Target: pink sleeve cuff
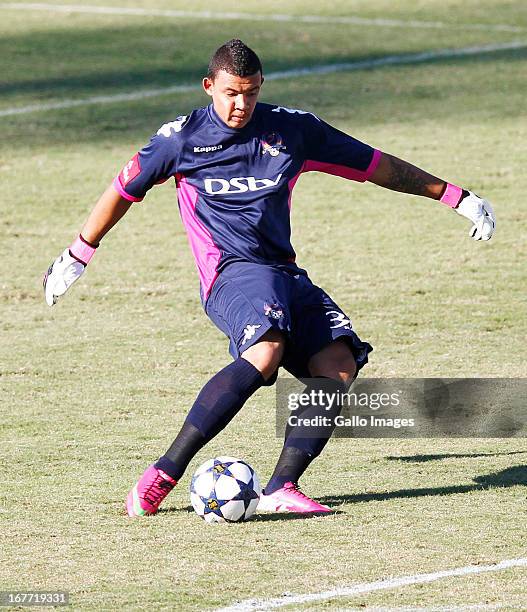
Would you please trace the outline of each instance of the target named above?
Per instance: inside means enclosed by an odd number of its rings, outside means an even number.
[[[369,179],[377,167],[382,155],[381,151],[375,149],[372,156],[370,163],[366,170],[360,170],[347,166],[311,160],[306,160],[301,171],[304,172],[317,171],[359,182],[365,182]]]
[[[447,184],[446,188],[440,200],[443,203],[452,208],[456,208],[460,202],[463,191],[461,187],[448,183]]]
[[[82,263],[86,265],[89,263],[95,253],[97,246],[88,243],[80,234],[70,247],[69,250],[71,255],[76,259]]]
[[[364,181],[368,181],[371,176],[375,171],[380,161],[382,154],[381,150],[375,149],[372,159],[365,173]]]
[[[120,177],[116,177],[114,180],[113,185],[117,192],[125,199],[131,202],[140,202],[144,199],[142,198],[137,198],[133,196],[132,196],[125,191],[121,185],[119,178]]]

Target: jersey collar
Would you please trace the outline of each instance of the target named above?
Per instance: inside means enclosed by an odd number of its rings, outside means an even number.
[[[255,124],[255,116],[257,112],[258,104],[254,110],[253,115],[248,123],[244,127],[240,128],[232,128],[225,124],[223,120],[219,116],[216,112],[214,108],[212,102],[207,108],[208,115],[211,121],[222,131],[228,134],[244,134],[248,132],[251,127]]]

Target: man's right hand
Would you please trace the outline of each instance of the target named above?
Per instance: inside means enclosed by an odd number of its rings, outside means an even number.
[[[84,272],[86,265],[73,257],[70,253],[69,247],[52,263],[44,277],[43,284],[46,302],[49,306],[53,306],[56,302],[58,297],[62,296],[67,290]]]
[[[82,236],[79,236],[74,243],[61,254],[52,264],[44,276],[43,283],[46,301],[49,306],[53,306],[56,302],[58,297],[62,296],[69,288],[83,273],[87,265],[93,256],[98,245],[89,244]]]

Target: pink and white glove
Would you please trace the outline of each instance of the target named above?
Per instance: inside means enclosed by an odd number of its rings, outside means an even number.
[[[470,220],[473,224],[468,235],[475,240],[490,240],[495,230],[496,226],[495,214],[490,203],[472,192],[448,183],[444,193],[440,201],[452,208],[459,214]]]
[[[64,250],[62,254],[54,261],[44,276],[43,283],[46,301],[49,306],[53,306],[56,302],[58,297],[62,296],[69,288],[83,273],[87,265],[93,256],[98,245],[89,244],[80,234],[70,247]]]

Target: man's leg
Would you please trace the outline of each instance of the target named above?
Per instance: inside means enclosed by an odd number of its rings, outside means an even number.
[[[299,425],[287,428],[284,446],[272,476],[266,488],[260,509],[275,510],[288,510],[304,512],[328,512],[329,508],[318,503],[301,493],[297,485],[299,479],[310,464],[323,450],[334,430],[334,419],[341,411],[341,402],[335,401],[329,410],[320,404],[306,406],[302,412],[302,418],[310,419],[321,415],[330,418],[332,425],[316,428]],[[343,338],[335,340],[313,356],[307,364],[312,378],[305,392],[321,390],[325,393],[332,393],[336,398],[347,390],[356,376],[357,368],[351,349]]]
[[[168,450],[154,465],[149,467],[136,485],[130,492],[127,499],[127,511],[130,516],[135,516],[155,513],[163,500],[181,477],[195,454],[227,425],[242,407],[249,397],[271,377],[279,366],[284,350],[284,338],[278,330],[269,329],[258,342],[244,351],[243,355],[217,373],[202,389],[188,414],[178,435]]]
[[[258,342],[247,349],[240,357],[217,373],[202,389],[188,414],[180,432],[166,453],[154,465],[163,470],[176,481],[180,479],[191,460],[200,449],[228,425],[250,396],[264,384],[274,373],[278,367],[283,354],[284,341],[281,333],[276,330],[269,330]]]

